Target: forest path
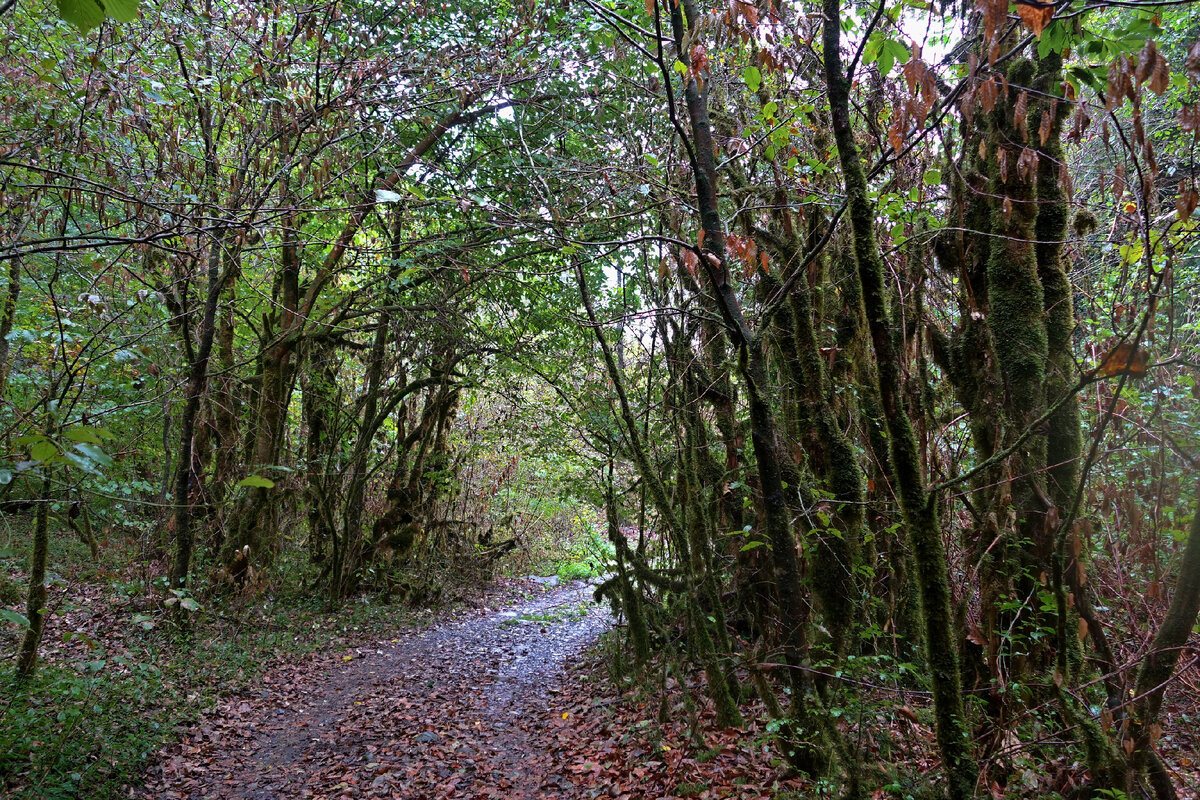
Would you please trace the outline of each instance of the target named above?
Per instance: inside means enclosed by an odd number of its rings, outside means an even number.
[[[569,660],[581,654],[612,621],[606,608],[592,603],[592,585],[577,582],[554,588],[534,586],[532,598],[497,611],[438,625],[295,670],[267,674],[257,690],[231,698],[169,750],[157,771],[135,796],[161,798],[269,800],[276,798],[533,798],[575,798],[572,783],[546,769],[555,729],[569,720],[570,710],[559,707],[558,679]]]

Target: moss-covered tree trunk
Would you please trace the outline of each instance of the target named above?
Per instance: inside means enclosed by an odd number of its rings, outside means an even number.
[[[26,601],[26,615],[29,625],[25,632],[17,657],[16,676],[18,680],[25,680],[33,675],[37,666],[39,647],[45,625],[47,595],[46,586],[46,569],[48,560],[51,476],[47,473],[43,478],[35,514],[33,545],[30,561],[29,584]]]
[[[843,67],[840,51],[840,0],[824,0],[823,56],[835,139],[846,187],[850,220],[865,312],[876,358],[878,387],[901,507],[912,544],[921,593],[927,657],[933,691],[938,746],[947,772],[947,789],[952,800],[965,800],[973,795],[978,772],[970,752],[958,664],[947,564],[937,517],[935,500],[926,490],[917,439],[902,400],[899,355],[895,340],[896,334],[887,305],[883,265],[874,229],[875,211],[868,199],[865,173],[854,137],[849,114],[849,81]]]
[[[14,257],[9,260],[7,290],[0,308],[0,404],[5,399],[11,367],[10,360],[10,342],[8,338],[14,327],[17,305],[20,297],[21,277],[21,259]]]

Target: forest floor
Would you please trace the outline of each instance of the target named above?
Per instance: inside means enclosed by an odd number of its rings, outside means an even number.
[[[711,729],[702,737],[694,734],[706,715],[702,709],[678,714],[674,724],[657,725],[645,718],[655,710],[622,695],[593,660],[583,658],[612,620],[607,608],[593,604],[590,584],[576,582],[556,588],[533,585],[532,596],[500,610],[484,608],[463,618],[375,644],[307,658],[272,670],[253,688],[230,697],[163,753],[133,797],[266,800],[273,798],[542,798],[767,798],[799,786],[776,771],[760,731]]]

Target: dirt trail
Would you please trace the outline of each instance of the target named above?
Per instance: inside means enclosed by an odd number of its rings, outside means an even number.
[[[550,589],[534,586],[534,598],[503,610],[437,626],[324,662],[301,674],[267,675],[258,691],[230,699],[171,750],[137,796],[161,798],[270,800],[274,798],[565,798],[574,796],[569,782],[558,788],[559,775],[545,774],[546,744],[538,740],[571,712],[557,706],[557,679],[567,662],[587,648],[611,622],[606,609],[591,603],[591,586],[575,583]]]

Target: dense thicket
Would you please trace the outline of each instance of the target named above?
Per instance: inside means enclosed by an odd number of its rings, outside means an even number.
[[[485,575],[503,558],[521,558],[573,515],[611,542],[610,574],[597,590],[623,614],[636,671],[700,664],[721,725],[738,725],[752,695],[775,717],[779,752],[792,766],[860,798],[887,784],[888,727],[904,697],[929,695],[941,764],[935,780],[953,799],[999,791],[1175,794],[1170,766],[1155,753],[1164,694],[1194,644],[1200,580],[1195,488],[1197,341],[1196,176],[1200,27],[1190,5],[887,1],[877,4],[665,1],[510,5],[326,2],[309,6],[207,1],[149,6],[83,34],[39,4],[4,5],[0,124],[0,253],[7,291],[0,300],[0,498],[7,518],[31,515],[29,584],[17,672],[33,673],[40,639],[48,536],[71,533],[98,549],[114,531],[133,530],[163,576],[160,599],[181,615],[214,598],[251,595],[289,574],[330,607],[363,592],[427,603],[441,592],[443,567]]]

